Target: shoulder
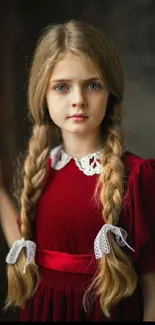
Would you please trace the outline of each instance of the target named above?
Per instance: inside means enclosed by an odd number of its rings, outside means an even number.
[[[56,162],[57,162],[57,160],[63,146],[62,144],[60,145],[59,145],[53,148],[50,153],[48,165],[49,163],[50,167],[54,167]]]
[[[155,159],[153,158],[143,158],[137,155],[130,152],[126,152],[124,155],[123,159],[128,176],[128,179],[131,180],[134,178],[138,177],[149,178],[149,179],[153,176],[155,181]]]
[[[125,201],[127,205],[133,200],[135,203],[135,201],[139,202],[143,201],[148,202],[147,205],[153,206],[154,212],[155,210],[154,190],[155,184],[155,159],[151,158],[143,158],[139,156],[129,152],[126,152],[123,158],[126,170],[126,177],[125,188],[126,186],[125,195]],[[137,204],[140,206],[140,203]]]
[[[54,148],[53,148],[50,153],[47,161],[46,169],[46,173],[45,177],[44,184],[43,188],[45,189],[47,185],[48,185],[50,181],[54,170],[53,167],[55,163],[57,155],[61,148],[60,147],[62,146],[58,146]]]
[[[54,172],[54,168],[57,161],[57,159],[62,148],[62,145],[60,145],[55,147],[50,151],[50,153],[47,161],[46,170],[46,174],[44,184],[44,189],[47,186],[50,181],[52,176]]]
[[[61,145],[54,147],[51,151],[49,155],[48,161],[47,164],[47,169],[49,170],[54,167],[55,164],[57,160],[57,158],[62,148],[62,145]]]

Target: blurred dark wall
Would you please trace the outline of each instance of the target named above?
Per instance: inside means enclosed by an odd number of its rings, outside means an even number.
[[[155,43],[154,39],[155,29],[155,1],[147,0],[132,0],[128,1],[122,0],[89,0],[55,1],[50,0],[38,1],[34,0],[28,1],[24,0],[20,1],[7,0],[0,3],[0,42],[1,46],[0,57],[1,70],[0,89],[0,152],[3,169],[4,181],[9,191],[12,179],[13,171],[13,162],[20,151],[24,150],[27,144],[29,132],[29,124],[27,119],[26,100],[26,96],[28,75],[31,58],[34,48],[43,28],[50,23],[55,23],[70,19],[77,18],[85,20],[95,25],[104,29],[113,39],[116,43],[121,56],[123,60],[126,76],[126,90],[124,103],[126,108],[126,113],[124,121],[125,135],[126,142],[128,149],[145,157],[155,157],[155,147],[154,143],[155,133],[155,116],[154,103],[155,96],[154,92],[155,80]],[[0,258],[1,262],[0,273],[0,307],[2,307],[6,291],[6,285],[3,280],[5,277],[5,261],[3,264],[7,250],[7,246],[2,235],[1,235]],[[1,312],[0,320],[11,320],[18,319],[18,313],[9,312],[5,315]]]
[[[9,190],[10,184],[12,180],[13,168],[11,161],[15,155],[15,132],[14,115],[15,107],[13,104],[14,92],[14,87],[15,81],[13,80],[14,76],[13,71],[13,49],[14,43],[13,36],[13,27],[14,25],[11,19],[12,15],[9,4],[6,0],[5,3],[0,2],[0,69],[0,159],[2,167],[3,173],[3,177],[6,188]],[[8,248],[2,232],[0,227],[0,321],[5,320],[13,320],[18,319],[18,312],[14,313],[3,313],[4,302],[6,294],[7,284],[5,259]],[[12,28],[8,28],[11,24]]]

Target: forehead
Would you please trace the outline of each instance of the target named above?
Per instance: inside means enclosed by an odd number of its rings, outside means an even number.
[[[51,74],[51,80],[56,79],[81,79],[85,79],[93,77],[100,77],[100,76],[91,60],[87,58],[87,57],[83,55],[79,55],[71,52],[68,52],[61,60],[56,63]]]

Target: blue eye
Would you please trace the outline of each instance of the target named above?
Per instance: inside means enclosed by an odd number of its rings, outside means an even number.
[[[58,85],[55,87],[55,91],[56,90],[60,92],[66,91],[68,89],[66,85],[62,84]]]
[[[89,83],[87,86],[87,88],[91,90],[95,90],[102,87],[101,86],[99,83]]]

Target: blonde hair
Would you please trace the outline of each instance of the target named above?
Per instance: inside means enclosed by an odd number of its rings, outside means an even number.
[[[54,125],[50,124],[45,118],[47,110],[46,97],[46,93],[51,73],[54,66],[69,50],[79,55],[85,55],[88,59],[92,61],[96,68],[104,79],[110,94],[107,107],[106,115],[101,125],[101,129],[104,142],[104,148],[102,162],[104,167],[99,179],[98,187],[103,207],[103,218],[106,223],[117,224],[122,205],[124,192],[124,180],[125,172],[122,160],[123,148],[123,138],[121,130],[122,114],[122,105],[124,90],[124,78],[122,66],[117,53],[112,43],[104,32],[84,22],[76,21],[70,21],[63,24],[59,24],[48,27],[43,34],[38,43],[34,54],[34,58],[31,70],[28,92],[29,108],[35,123],[33,130],[33,134],[30,140],[28,154],[24,166],[24,185],[21,198],[21,220],[22,224],[21,229],[22,236],[26,239],[31,239],[33,235],[32,232],[35,215],[35,210],[36,204],[42,193],[43,185],[47,170],[47,162],[53,142],[52,133]],[[84,303],[87,296],[94,287],[96,294],[100,296],[100,302],[103,313],[109,318],[111,307],[120,301],[123,297],[130,296],[135,289],[137,281],[136,274],[128,257],[116,244],[111,232],[109,235],[111,250],[110,254],[100,259],[98,270],[92,283],[84,297]],[[16,263],[8,266],[8,294],[6,304],[6,308],[11,305],[23,307],[28,299],[32,297],[36,291],[39,280],[39,272],[34,262],[29,265],[25,274],[23,276],[23,269],[25,261],[25,256],[23,250]]]

